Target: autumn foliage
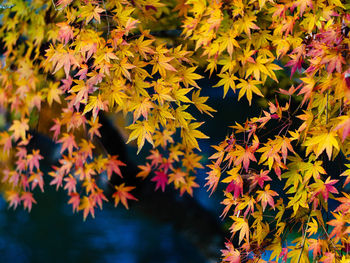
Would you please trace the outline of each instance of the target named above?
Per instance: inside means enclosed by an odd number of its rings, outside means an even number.
[[[308,262],[312,259],[318,262],[350,262],[350,200],[348,184],[350,180],[350,7],[347,1],[329,0],[77,0],[42,1],[6,0],[0,2],[1,21],[0,34],[3,46],[0,73],[0,110],[6,121],[0,134],[1,188],[11,208],[21,205],[29,211],[36,202],[32,192],[37,187],[44,193],[44,181],[66,192],[73,212],[82,211],[84,219],[107,202],[104,184],[114,176],[124,177],[121,168],[126,165],[116,156],[110,156],[99,142],[101,125],[99,121],[101,112],[114,120],[127,136],[126,143],[136,143],[139,153],[147,143],[152,147],[137,176],[154,182],[156,190],[164,191],[171,185],[181,194],[193,195],[197,170],[207,168],[206,186],[211,194],[218,188],[222,189],[223,218],[229,219],[231,235],[223,245],[222,262],[265,262],[261,256],[267,251],[271,251],[269,262]],[[235,92],[238,100],[259,101],[266,104],[260,115],[247,119],[245,123],[231,123],[232,132],[217,145],[212,145],[215,152],[207,161],[202,157],[198,139],[207,139],[197,112],[214,117],[216,110],[209,106],[210,98],[201,95],[201,87],[195,82],[203,77],[198,72],[198,66],[219,79],[215,87],[222,87],[224,97]],[[39,162],[44,158],[39,150],[29,146],[33,129],[48,135],[60,146],[60,159],[47,175],[42,172]],[[134,186],[123,184],[114,186],[113,198],[116,207],[120,203],[126,207],[135,197],[132,193]],[[334,162],[342,168],[334,170]]]

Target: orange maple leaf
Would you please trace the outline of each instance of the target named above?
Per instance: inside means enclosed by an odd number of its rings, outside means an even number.
[[[128,199],[137,201],[139,199],[135,198],[132,194],[128,193],[136,187],[130,186],[125,186],[125,183],[122,184],[118,186],[115,186],[116,192],[111,196],[114,198],[115,202],[115,206],[117,206],[119,203],[121,201],[123,205],[124,205],[126,209],[129,209],[127,201]]]

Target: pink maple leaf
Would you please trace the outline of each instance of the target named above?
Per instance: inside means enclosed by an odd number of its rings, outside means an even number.
[[[162,190],[163,193],[165,191],[165,187],[168,181],[168,175],[162,171],[155,171],[156,176],[155,176],[150,180],[156,182],[156,186],[155,190],[156,190],[160,187]]]

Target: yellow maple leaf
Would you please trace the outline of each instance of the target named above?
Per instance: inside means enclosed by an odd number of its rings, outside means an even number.
[[[9,131],[13,131],[13,136],[16,142],[20,137],[23,140],[27,139],[26,138],[26,131],[29,130],[28,121],[30,120],[26,119],[22,119],[21,121],[17,120],[14,120],[13,123],[9,129]]]
[[[241,84],[240,82],[237,86],[237,88],[240,88],[238,99],[239,100],[245,94],[249,102],[249,105],[251,105],[252,95],[254,93],[262,97],[264,97],[260,90],[259,89],[256,85],[258,85],[262,83],[261,81],[253,80],[249,79],[248,81],[241,79],[240,80]]]
[[[154,132],[155,127],[148,122],[149,121],[143,120],[145,121],[138,121],[134,124],[129,125],[127,128],[132,130],[132,131],[127,142],[125,143],[128,143],[133,140],[137,139],[138,150],[137,153],[138,154],[142,148],[146,139],[154,148],[153,138],[152,140],[152,135]]]
[[[310,152],[314,152],[316,154],[316,158],[325,150],[330,161],[332,155],[333,149],[334,147],[336,150],[340,150],[339,145],[337,138],[338,137],[335,131],[330,131],[332,132],[326,132],[318,133],[318,135],[313,136],[307,139],[303,145],[307,146],[306,153],[309,154]]]
[[[189,124],[187,128],[185,127],[181,130],[181,134],[184,142],[187,147],[191,149],[194,148],[200,150],[198,143],[196,139],[197,138],[205,139],[210,138],[203,133],[197,130],[195,130],[203,124],[203,122],[193,122]]]
[[[240,232],[239,237],[239,244],[241,243],[244,237],[245,237],[249,244],[249,225],[246,219],[242,218],[234,217],[236,216],[231,216],[231,218],[235,221],[231,227],[231,229],[230,227],[231,232],[235,233],[239,231]]]
[[[223,97],[224,99],[230,87],[235,93],[236,87],[235,80],[239,79],[233,74],[231,74],[226,72],[222,74],[218,74],[218,75],[221,79],[217,84],[212,87],[217,87],[224,86],[224,92]]]

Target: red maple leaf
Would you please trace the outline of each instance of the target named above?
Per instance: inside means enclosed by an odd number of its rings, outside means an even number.
[[[264,186],[264,182],[267,181],[272,181],[272,180],[267,174],[270,172],[267,170],[265,171],[261,170],[259,174],[254,173],[253,176],[249,177],[249,178],[252,182],[251,181],[252,185],[251,184],[250,189],[254,189],[254,187],[258,184],[262,189]]]
[[[156,182],[156,186],[155,190],[157,190],[160,186],[162,190],[163,193],[166,185],[168,181],[168,175],[162,171],[155,171],[156,176],[155,176],[150,180]]]

